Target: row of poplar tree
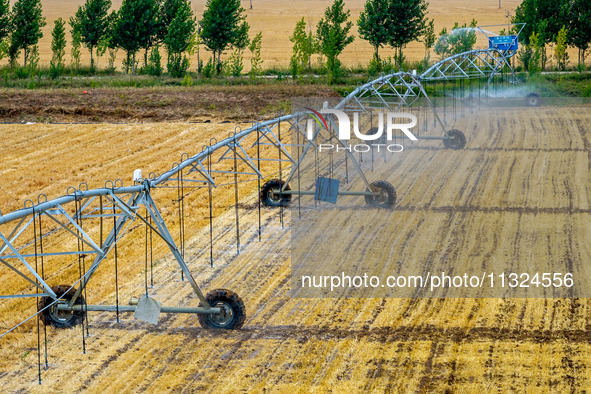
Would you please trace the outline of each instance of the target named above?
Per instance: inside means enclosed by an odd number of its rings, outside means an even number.
[[[145,71],[159,75],[162,71],[160,53],[160,48],[164,46],[167,56],[167,67],[170,74],[177,77],[185,74],[189,66],[188,56],[199,50],[201,42],[214,54],[208,65],[211,69],[221,69],[221,53],[231,47],[241,52],[249,45],[255,55],[252,64],[254,71],[260,68],[260,46],[262,35],[258,34],[253,40],[249,40],[249,27],[239,0],[208,0],[200,21],[196,20],[189,0],[124,0],[119,10],[110,11],[112,5],[111,0],[86,0],[85,4],[79,7],[75,15],[67,21],[61,18],[55,20],[52,32],[52,52],[51,69],[58,74],[65,66],[65,52],[68,28],[70,33],[72,49],[72,66],[80,67],[80,52],[82,46],[88,49],[91,59],[90,66],[93,71],[98,58],[108,52],[109,67],[113,69],[117,50],[125,51],[124,69],[128,72],[135,72],[142,56]],[[9,56],[11,65],[15,66],[22,52],[24,66],[36,67],[39,58],[38,43],[43,36],[42,29],[47,23],[42,13],[41,0],[17,0],[11,10],[9,0],[0,0],[0,59]],[[203,63],[198,60],[200,69]]]
[[[554,55],[559,69],[565,69],[568,62],[568,54],[566,50],[569,45],[578,49],[578,65],[584,67],[586,51],[591,43],[591,0],[523,0],[516,10],[513,22],[518,23],[525,23],[520,35],[520,41],[525,45],[518,57],[526,70],[545,69],[548,56],[546,49],[549,45],[554,45]]]
[[[69,27],[72,49],[72,65],[79,68],[81,46],[87,48],[91,56],[90,67],[94,71],[98,58],[108,52],[109,68],[113,69],[117,50],[123,50],[126,54],[123,64],[126,72],[135,72],[142,56],[144,72],[156,75],[162,73],[160,49],[164,47],[167,57],[166,65],[170,75],[177,77],[185,75],[189,67],[189,57],[197,53],[197,70],[206,74],[221,73],[225,64],[234,76],[242,73],[242,52],[248,47],[251,52],[251,76],[261,73],[261,32],[250,40],[248,24],[239,0],[208,0],[203,14],[198,22],[193,12],[189,0],[124,0],[119,10],[111,11],[111,0],[87,0],[67,22],[60,18],[55,21],[52,33],[52,57],[50,69],[58,75],[65,66],[66,31]],[[425,44],[425,63],[428,62],[431,47],[441,57],[471,49],[476,40],[475,33],[456,24],[450,33],[457,29],[457,34],[449,34],[444,28],[438,41],[434,31],[434,21],[426,18],[428,3],[424,0],[367,0],[357,22],[360,37],[371,44],[375,51],[369,67],[379,72],[384,65],[379,55],[380,47],[389,46],[394,48],[394,67],[401,67],[404,60],[403,50],[409,42],[420,40]],[[529,51],[521,58],[524,64],[536,59],[535,48],[541,49],[541,62],[544,67],[546,43],[555,42],[563,60],[566,46],[571,45],[579,48],[580,60],[584,61],[585,52],[591,40],[591,0],[524,0],[517,10],[513,21],[527,23],[520,39]],[[298,22],[292,36],[293,48],[290,70],[294,76],[306,68],[311,68],[311,55],[317,54],[326,59],[326,70],[330,81],[340,75],[339,55],[355,38],[351,33],[350,11],[345,9],[344,0],[334,0],[316,26],[315,31],[302,20]],[[42,14],[41,0],[16,0],[11,10],[9,0],[0,0],[0,59],[7,55],[14,66],[22,51],[25,64],[36,66],[39,56],[37,45],[46,22]],[[202,43],[212,54],[205,67],[199,57],[199,48]],[[234,50],[226,63],[221,60],[222,53],[229,49]],[[470,26],[477,25],[474,19]]]
[[[437,37],[434,30],[434,20],[427,19],[427,11],[428,3],[424,0],[367,0],[357,22],[359,36],[370,44],[374,49],[374,55],[370,60],[368,70],[370,75],[383,71],[388,71],[401,68],[405,60],[404,49],[411,42],[421,40],[425,47],[425,56],[422,67],[426,66],[429,61],[431,48],[442,57],[472,49],[477,37],[474,32],[458,30],[457,34],[451,35],[444,29],[440,34],[440,40],[436,43]],[[311,69],[311,57],[315,54],[321,55],[320,59],[326,58],[326,70],[330,81],[338,77],[341,69],[338,57],[347,45],[353,42],[355,38],[350,32],[354,22],[350,21],[350,11],[345,9],[344,0],[334,0],[318,23],[314,32],[311,25],[307,26],[304,17],[298,22],[290,39],[293,44],[292,56],[290,63],[290,72],[294,77],[306,69]],[[379,50],[387,46],[394,48],[394,58],[381,59]],[[465,27],[456,23],[454,29]],[[471,25],[476,25],[474,19]]]
[[[386,65],[393,69],[402,67],[404,60],[404,48],[412,41],[422,41],[425,48],[425,58],[421,67],[426,67],[429,61],[431,49],[442,58],[473,49],[476,42],[476,31],[477,21],[473,18],[469,25],[456,23],[449,31],[445,28],[436,36],[433,19],[428,20],[426,15],[428,4],[423,0],[367,0],[357,22],[360,37],[370,43],[374,49],[374,55],[370,62],[369,72],[384,71]],[[573,46],[579,50],[578,66],[584,69],[585,53],[591,43],[591,0],[524,0],[518,7],[512,20],[513,24],[502,30],[500,34],[520,34],[519,41],[524,45],[518,56],[527,71],[545,69],[547,60],[546,47],[552,44],[558,69],[565,70],[568,61],[567,46]],[[329,78],[331,73],[338,74],[339,66],[338,56],[346,46],[355,39],[350,33],[353,23],[349,20],[350,12],[345,10],[343,0],[335,0],[317,26],[315,35],[311,26],[306,30],[306,22],[302,17],[290,38],[293,43],[293,50],[290,66],[291,72],[295,77],[302,69],[311,68],[311,55],[316,54],[326,55]],[[380,59],[380,49],[388,45],[394,49],[394,63]]]

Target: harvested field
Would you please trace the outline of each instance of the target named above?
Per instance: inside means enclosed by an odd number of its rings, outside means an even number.
[[[32,323],[0,340],[0,383],[6,391],[169,391],[173,390],[231,392],[242,386],[256,390],[383,391],[583,391],[591,387],[591,305],[588,299],[441,298],[429,299],[313,299],[291,298],[290,229],[282,229],[276,210],[263,210],[263,242],[258,243],[255,225],[257,220],[255,184],[242,186],[241,223],[245,242],[239,257],[234,250],[233,190],[220,190],[215,221],[215,266],[209,268],[208,232],[203,203],[191,206],[188,263],[198,283],[206,290],[223,287],[237,291],[245,301],[248,317],[243,330],[227,332],[200,329],[196,317],[163,315],[157,328],[134,320],[126,313],[118,324],[111,313],[90,314],[90,337],[86,338],[86,354],[82,354],[80,329],[48,330],[49,369],[43,372],[43,386],[37,386],[36,324]],[[535,109],[525,114],[515,111],[494,112],[458,120],[455,126],[465,131],[468,141],[466,150],[443,150],[438,143],[418,142],[388,165],[366,173],[372,180],[385,179],[394,185],[400,198],[394,211],[363,209],[363,215],[372,228],[392,234],[387,247],[376,248],[372,256],[380,269],[406,268],[450,257],[459,271],[469,264],[494,260],[551,263],[561,270],[567,262],[582,273],[591,258],[591,184],[588,173],[591,168],[591,112],[589,107]],[[158,124],[150,125],[1,125],[2,158],[0,182],[7,187],[0,197],[0,209],[10,211],[33,192],[44,191],[52,198],[64,192],[66,185],[87,181],[92,188],[110,177],[130,176],[134,168],[162,172],[183,151],[197,151],[213,135],[226,136],[227,125]],[[151,295],[171,305],[197,305],[187,282],[181,282],[171,256],[160,246]],[[121,299],[140,295],[143,290],[143,250],[133,243],[139,238],[132,234],[121,253]],[[0,301],[0,326],[5,330],[35,309],[33,301]],[[113,302],[112,273],[109,265],[88,285],[91,302]],[[363,198],[343,199],[343,212],[358,212]],[[159,196],[172,217],[172,193]],[[318,227],[312,238],[328,241],[330,233]],[[50,273],[56,281],[67,280],[66,270]],[[346,225],[337,215],[331,227]],[[13,286],[2,275],[1,288]],[[186,138],[180,143],[172,138],[180,134]],[[589,274],[579,279],[588,283]]]

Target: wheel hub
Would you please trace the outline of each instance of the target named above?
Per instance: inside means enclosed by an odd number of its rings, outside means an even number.
[[[373,194],[372,197],[374,201],[379,203],[384,202],[387,198],[387,194],[385,190],[379,189],[375,190],[375,189],[371,191],[375,194]]]
[[[274,201],[279,202],[281,199],[281,190],[278,188],[273,188],[275,189],[270,189],[270,198]]]
[[[66,322],[70,320],[73,316],[74,315],[73,311],[66,310],[60,309],[58,307],[59,303],[56,303],[49,308],[49,312],[52,318],[56,320],[57,321]],[[62,305],[67,305],[63,303],[62,303]]]
[[[228,303],[222,301],[218,301],[215,305],[211,305],[212,307],[221,308],[221,314],[214,314],[210,315],[210,319],[217,324],[221,326],[227,325],[232,321],[233,315],[232,309]]]

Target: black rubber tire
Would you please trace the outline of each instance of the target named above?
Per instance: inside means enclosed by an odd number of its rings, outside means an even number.
[[[525,101],[525,105],[531,107],[537,107],[541,105],[541,98],[539,94],[535,93],[531,93],[526,96]]]
[[[58,311],[56,307],[57,303],[42,312],[40,316],[45,325],[52,326],[56,328],[68,328],[73,327],[82,323],[84,315],[83,311],[74,311],[70,312],[64,311]],[[70,286],[66,285],[60,285],[51,288],[58,297],[62,297],[59,302],[69,302],[73,297],[76,292],[76,288],[72,288],[69,292]],[[51,297],[41,297],[39,304],[39,310],[43,310],[54,301]],[[77,305],[81,305],[85,302],[82,295],[78,297],[75,303]]]
[[[260,196],[262,204],[267,207],[275,207],[286,206],[290,204],[292,198],[292,194],[284,194],[280,196],[277,195],[281,190],[285,182],[278,179],[271,179],[263,185],[260,192]],[[288,184],[284,190],[291,190]]]
[[[209,314],[199,314],[198,317],[200,325],[205,329],[240,329],[244,324],[246,317],[246,311],[244,303],[236,293],[226,289],[218,289],[210,291],[206,296],[206,299],[211,307],[223,307],[228,311],[226,316],[222,316]]]
[[[366,203],[371,206],[381,208],[391,208],[395,205],[397,196],[394,187],[389,183],[385,181],[377,181],[371,184],[373,189],[381,194],[379,197],[366,195],[365,198]]]
[[[444,148],[457,150],[465,148],[466,140],[465,135],[459,130],[455,129],[451,129],[453,130],[448,131],[446,135],[452,139],[443,139]]]

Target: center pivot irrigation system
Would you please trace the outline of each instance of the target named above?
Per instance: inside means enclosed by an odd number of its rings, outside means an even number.
[[[175,163],[170,170],[158,176],[152,173],[146,179],[136,170],[133,185],[125,186],[121,180],[107,181],[103,188],[90,189],[83,183],[78,188],[70,187],[64,196],[49,201],[43,193],[35,201],[27,200],[22,209],[0,216],[0,261],[5,273],[12,272],[22,279],[22,285],[12,294],[0,294],[0,299],[36,298],[38,312],[27,320],[36,317],[48,325],[63,328],[81,324],[83,333],[87,312],[135,312],[137,317],[157,322],[159,313],[182,313],[197,314],[201,325],[206,328],[239,329],[246,319],[244,302],[231,290],[217,289],[204,294],[194,279],[185,260],[184,199],[188,190],[202,190],[207,193],[210,211],[210,236],[212,229],[212,202],[214,189],[223,186],[233,186],[235,190],[237,254],[240,250],[238,203],[238,184],[249,181],[258,182],[259,193],[259,241],[261,232],[260,205],[281,209],[291,202],[293,196],[314,195],[314,182],[301,185],[300,174],[305,171],[314,172],[315,181],[322,171],[319,164],[318,149],[320,144],[330,142],[341,148],[342,155],[337,160],[330,154],[330,176],[346,179],[347,186],[338,191],[338,196],[363,196],[368,206],[390,208],[396,203],[395,188],[386,181],[370,182],[364,174],[362,154],[351,149],[352,140],[340,140],[337,131],[337,118],[327,114],[325,126],[314,125],[314,133],[311,140],[307,132],[311,111],[299,108],[292,114],[254,123],[249,129],[235,131],[219,142],[214,139],[196,155],[183,154],[179,163]],[[517,50],[517,36],[488,36],[489,48],[465,52],[446,58],[419,75],[414,72],[399,72],[380,77],[357,88],[332,108],[361,116],[363,131],[377,130],[373,127],[374,113],[404,109],[424,119],[425,131],[441,128],[441,135],[417,135],[419,139],[441,139],[445,148],[462,149],[467,141],[461,131],[447,129],[434,100],[426,92],[444,88],[446,83],[457,85],[467,79],[478,79],[486,89],[501,75],[509,75],[504,81],[517,82],[509,61]],[[132,222],[142,224],[150,235],[155,234],[167,244],[180,268],[182,277],[189,282],[200,303],[197,307],[162,306],[149,297],[147,283],[145,297],[125,305],[91,305],[86,302],[87,285],[111,251],[117,261],[117,245],[128,231]],[[156,190],[178,187],[179,237],[172,235],[154,198]],[[46,276],[45,266],[48,261],[72,264],[72,259],[77,259],[79,278],[72,284],[51,285],[52,275]],[[360,181],[349,183],[349,166],[360,175]],[[210,258],[213,265],[213,243],[210,237]],[[435,127],[429,129],[425,126],[432,120]],[[51,242],[52,237],[62,237],[59,242]],[[297,180],[298,187],[294,189],[289,185]],[[424,104],[417,106],[419,98]]]

